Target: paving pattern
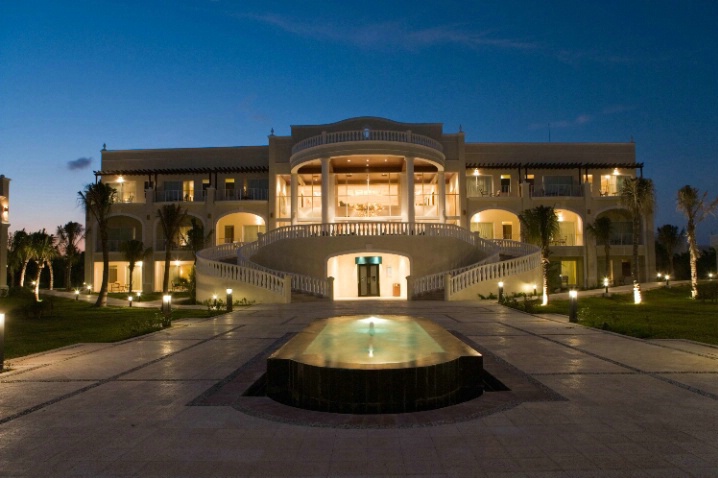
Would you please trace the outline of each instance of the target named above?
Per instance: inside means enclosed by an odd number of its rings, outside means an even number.
[[[342,476],[421,477],[718,477],[718,348],[686,341],[644,341],[568,323],[562,315],[532,316],[485,301],[456,303],[387,301],[383,302],[318,302],[287,305],[253,305],[216,318],[177,321],[170,329],[116,344],[82,344],[5,362],[12,369],[0,375],[0,476],[115,477],[262,477],[285,476],[328,477]],[[318,318],[361,313],[410,314],[428,318],[472,342],[489,357],[487,369],[523,395],[520,400],[502,398],[503,392],[488,392],[462,409],[447,409],[428,420],[417,414],[387,417],[369,422],[314,413],[309,417],[288,407],[272,405],[266,397],[237,399],[249,380],[225,389],[225,403],[215,395],[212,404],[206,400],[275,344]]]

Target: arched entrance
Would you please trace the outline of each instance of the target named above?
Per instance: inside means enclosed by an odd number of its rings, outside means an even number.
[[[481,238],[486,239],[504,239],[520,241],[520,222],[518,216],[510,211],[499,209],[488,209],[483,211],[478,212],[471,217],[470,224],[470,231],[478,233]]]
[[[411,272],[410,261],[408,257],[393,253],[387,253],[375,251],[363,251],[354,253],[344,254],[331,257],[327,261],[327,277],[334,277],[334,300],[371,299],[407,299],[407,282],[406,278]]]
[[[256,241],[259,235],[265,233],[266,227],[264,219],[260,216],[255,214],[244,212],[238,212],[229,214],[220,218],[217,222],[215,234],[217,245],[236,242],[247,243]]]

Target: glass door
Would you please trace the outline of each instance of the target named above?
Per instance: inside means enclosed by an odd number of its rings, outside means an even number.
[[[379,264],[358,264],[358,297],[364,297],[379,296]]]

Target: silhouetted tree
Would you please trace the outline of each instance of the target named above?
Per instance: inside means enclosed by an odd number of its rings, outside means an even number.
[[[95,306],[104,308],[107,304],[107,293],[109,278],[109,258],[108,235],[108,219],[111,212],[113,200],[117,190],[108,184],[99,182],[86,185],[85,190],[78,192],[79,199],[85,208],[87,215],[92,217],[96,222],[100,239],[103,261],[103,269],[101,286]]]
[[[641,178],[629,178],[623,182],[619,192],[621,205],[627,209],[631,214],[633,231],[631,272],[633,283],[637,293],[637,300],[641,301],[641,293],[639,277],[638,249],[640,244],[641,226],[641,217],[652,215],[655,207],[655,195],[653,182],[649,179]]]
[[[550,253],[550,244],[559,233],[559,224],[558,217],[553,207],[545,206],[538,206],[531,209],[524,210],[519,216],[522,226],[522,235],[524,241],[539,246],[541,250],[543,304],[548,304],[548,279],[550,263],[549,257]]]
[[[167,294],[169,290],[169,279],[172,248],[179,236],[179,229],[183,221],[187,215],[187,209],[183,210],[179,204],[166,204],[157,210],[157,216],[160,220],[161,225],[165,242],[165,258],[163,282],[163,294]]]
[[[677,194],[677,209],[685,215],[687,219],[686,234],[690,259],[691,281],[691,297],[696,298],[698,292],[697,289],[698,276],[697,267],[697,262],[700,255],[696,240],[696,227],[710,214],[715,214],[715,211],[718,206],[718,197],[709,203],[706,203],[707,192],[701,194],[699,190],[687,184],[679,190]]]
[[[65,290],[72,290],[72,267],[77,264],[80,256],[79,244],[85,237],[83,224],[71,221],[57,228],[58,248],[63,257],[65,264]]]

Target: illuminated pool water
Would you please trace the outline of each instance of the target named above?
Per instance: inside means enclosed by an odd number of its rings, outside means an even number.
[[[267,395],[277,401],[302,408],[343,413],[388,413],[407,412],[439,408],[479,396],[482,392],[481,377],[483,371],[482,356],[442,328],[429,320],[407,316],[391,315],[376,316],[363,315],[338,317],[316,321],[298,334],[267,359]]]

